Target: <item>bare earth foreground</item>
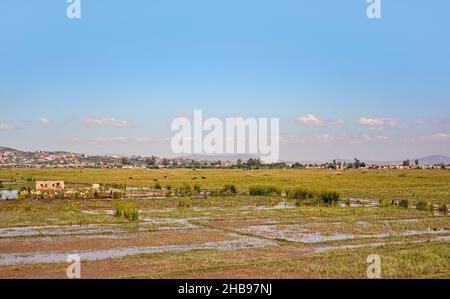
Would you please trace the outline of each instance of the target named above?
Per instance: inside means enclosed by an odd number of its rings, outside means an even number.
[[[203,188],[220,189],[226,184],[234,184],[239,192],[230,196],[222,195],[203,198],[196,196],[154,198],[127,196],[122,199],[22,199],[10,201],[0,200],[0,278],[66,278],[67,256],[75,253],[81,257],[81,278],[367,278],[367,256],[377,254],[382,260],[382,278],[450,278],[450,218],[447,213],[429,210],[419,210],[414,207],[421,200],[436,206],[450,203],[450,170],[371,171],[297,170],[156,170],[84,169],[58,170],[0,169],[0,180],[15,188],[30,187],[34,180],[62,179],[68,188],[77,188],[95,183],[104,184],[122,184],[128,186],[153,186],[157,181],[162,188],[184,184],[198,184]],[[300,187],[315,191],[336,189],[341,195],[341,203],[329,206],[295,200],[284,195],[254,196],[247,194],[252,185],[270,185],[284,190]],[[138,219],[132,221],[116,215],[117,204],[133,204],[139,211]],[[378,200],[408,199],[410,207],[388,206],[379,207]]]

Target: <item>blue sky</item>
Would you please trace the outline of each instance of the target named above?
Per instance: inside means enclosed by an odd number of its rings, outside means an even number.
[[[450,41],[448,32],[450,5],[449,1],[382,0],[382,20],[369,20],[366,15],[366,0],[277,0],[190,0],[132,0],[128,1],[82,0],[82,19],[73,21],[66,17],[66,0],[25,1],[3,0],[0,6],[0,145],[27,150],[47,149],[99,153],[162,155],[171,156],[169,138],[174,134],[169,129],[172,119],[181,114],[192,114],[194,109],[202,109],[207,117],[279,117],[281,124],[281,158],[296,160],[323,160],[358,157],[373,160],[393,160],[435,154],[450,155]]]

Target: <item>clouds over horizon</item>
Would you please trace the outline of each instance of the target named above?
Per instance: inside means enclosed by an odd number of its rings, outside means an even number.
[[[337,119],[329,120],[321,119],[316,116],[312,114],[308,114],[304,116],[299,116],[297,119],[297,123],[298,123],[305,126],[319,127],[328,126],[326,125],[337,126],[342,125],[346,122],[344,120],[339,118]]]
[[[445,142],[450,141],[450,133],[436,133],[431,136],[431,140],[439,142]]]
[[[93,118],[86,118],[82,120],[83,124],[84,124],[89,127],[103,127],[107,126],[119,128],[123,128],[130,127],[130,123],[127,121],[114,118],[103,118],[99,119]]]
[[[393,127],[397,126],[398,122],[398,121],[392,118],[374,118],[364,117],[364,116],[359,118],[359,124],[367,126],[376,127]]]
[[[39,122],[43,125],[50,125],[50,120],[49,122],[48,118],[44,117],[40,118],[39,117]]]
[[[7,131],[14,130],[15,128],[14,126],[7,124],[0,123],[0,131]]]

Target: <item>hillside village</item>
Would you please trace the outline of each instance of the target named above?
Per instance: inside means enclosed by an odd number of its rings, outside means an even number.
[[[395,162],[363,162],[357,159],[352,160],[334,160],[330,162],[282,162],[271,164],[264,164],[257,158],[240,159],[216,160],[209,158],[175,158],[171,159],[162,157],[147,157],[136,155],[128,157],[108,156],[92,156],[84,154],[59,151],[44,151],[26,152],[10,148],[0,147],[0,167],[35,168],[303,168],[336,169],[340,170],[352,168],[373,169],[450,169],[450,158],[443,156],[431,156],[420,159],[399,161]]]

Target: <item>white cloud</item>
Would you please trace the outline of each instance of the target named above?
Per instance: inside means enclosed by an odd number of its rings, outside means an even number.
[[[129,122],[124,120],[121,120],[113,118],[99,119],[88,118],[83,120],[83,123],[88,126],[92,127],[107,126],[111,126],[119,128],[122,128],[129,127]]]
[[[324,124],[324,122],[312,114],[307,114],[309,115],[297,117],[297,121],[301,124],[307,126],[323,126]]]
[[[337,126],[342,125],[345,123],[343,119],[326,120],[320,119],[316,116],[312,114],[306,114],[308,115],[297,117],[297,122],[303,125],[308,126],[314,126],[319,127],[327,125]]]
[[[359,123],[362,125],[375,126],[388,126],[393,127],[397,125],[398,123],[395,119],[391,118],[374,118],[362,117],[359,119]]]
[[[39,119],[39,122],[44,125],[49,125],[50,123],[50,122],[47,118],[43,117]]]
[[[432,140],[435,141],[450,141],[450,133],[436,133],[438,134],[433,134],[431,137]]]
[[[6,124],[0,124],[0,131],[5,131],[14,130],[15,128],[14,126]]]

